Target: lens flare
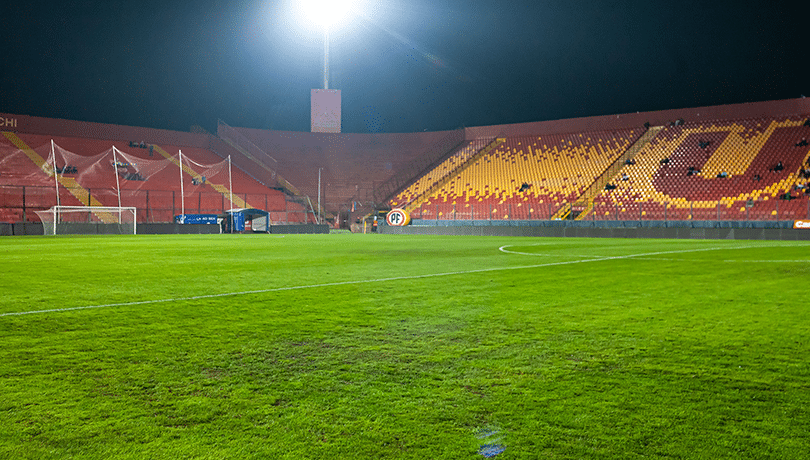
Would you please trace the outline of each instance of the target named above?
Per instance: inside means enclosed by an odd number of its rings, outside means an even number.
[[[330,27],[342,21],[348,14],[352,8],[353,2],[349,0],[307,0],[301,2],[301,6],[308,17],[315,23],[324,27]]]

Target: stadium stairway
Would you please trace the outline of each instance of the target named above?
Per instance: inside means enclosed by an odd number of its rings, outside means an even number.
[[[289,182],[278,174],[276,170],[267,166],[264,162],[252,155],[245,149],[244,149],[236,143],[227,138],[220,138],[244,156],[252,161],[261,168],[272,174],[275,178],[279,186],[283,188],[286,192],[297,196],[301,195],[300,191]]]
[[[266,171],[275,183],[275,185],[284,193],[302,200],[308,197],[304,194],[290,182],[279,174],[276,168],[271,167],[264,161],[261,158],[275,159],[270,155],[240,133],[220,120],[219,120],[218,139],[226,144],[258,167]],[[334,215],[323,207],[319,210],[325,218],[334,218]],[[222,134],[226,132],[236,138],[236,140]],[[310,207],[318,207],[310,202]],[[266,184],[264,185],[269,187],[273,184]],[[255,151],[252,154],[250,150]]]
[[[665,126],[649,127],[646,132],[620,157],[600,176],[592,183],[589,187],[569,208],[568,213],[564,216],[560,216],[559,219],[564,219],[573,210],[580,211],[575,220],[583,220],[593,209],[594,199],[604,188],[607,184],[612,182],[619,176],[621,171],[626,163],[634,159],[636,155],[644,149],[650,142]]]
[[[264,184],[256,181],[249,175],[237,168],[233,168],[234,183],[237,183],[237,177],[241,177],[240,183],[248,184],[251,191],[247,193],[232,193],[227,186],[206,180],[204,184],[216,191],[225,202],[231,202],[232,207],[264,209],[270,212],[270,222],[292,222],[305,223],[311,220],[304,206],[299,203],[291,202],[285,198],[285,193],[277,190],[269,190],[278,196],[268,198],[268,194]],[[174,165],[179,166],[176,156],[172,156],[161,146],[153,145],[154,151],[161,156],[170,160]],[[202,176],[184,164],[183,171],[194,179],[201,183]],[[212,153],[206,150],[191,149],[189,157]],[[218,204],[214,203],[208,207],[217,208]]]
[[[89,191],[80,185],[73,177],[56,175],[58,181],[82,206],[102,206],[104,205],[90,195]],[[47,160],[42,157],[13,132],[3,132],[3,135],[18,148],[35,164],[46,174],[50,177],[54,176],[53,168],[47,164]],[[94,212],[100,221],[106,223],[114,223],[118,220],[112,214],[101,212]]]

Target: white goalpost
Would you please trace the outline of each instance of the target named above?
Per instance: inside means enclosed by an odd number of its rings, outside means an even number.
[[[45,235],[74,234],[137,234],[137,209],[133,207],[78,206],[61,206],[57,205],[47,210],[35,211],[42,222]]]

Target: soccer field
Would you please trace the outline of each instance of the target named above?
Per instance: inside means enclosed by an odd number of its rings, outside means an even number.
[[[810,243],[779,241],[666,240],[417,236],[335,234],[331,235],[194,235],[106,237],[0,237],[0,458],[410,459],[659,458],[808,458],[810,454],[810,319],[807,290],[810,283]]]

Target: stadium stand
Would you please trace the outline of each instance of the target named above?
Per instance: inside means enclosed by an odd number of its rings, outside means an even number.
[[[406,206],[429,191],[433,187],[441,181],[455,172],[491,142],[483,138],[478,140],[467,141],[453,152],[448,158],[419,178],[404,190],[396,195],[390,202],[392,207],[399,207]]]
[[[111,175],[104,175],[99,184],[82,177],[93,156],[115,148],[142,166],[154,160],[175,163],[145,182],[134,168],[119,168],[122,196],[129,192],[130,205],[151,210],[138,220],[165,221],[180,211],[177,153],[181,150],[196,166],[183,163],[183,175],[189,182],[184,204],[194,212],[230,208],[230,191],[221,187],[226,181],[211,175],[223,158],[232,158],[235,205],[267,209],[274,220],[310,220],[315,200],[322,198],[326,211],[341,215],[340,225],[387,206],[407,207],[416,219],[463,219],[716,220],[773,220],[810,219],[810,201],[806,192],[810,171],[810,121],[810,102],[802,99],[466,128],[435,132],[372,134],[291,132],[229,127],[220,121],[219,128],[229,132],[216,136],[199,129],[188,133],[0,113],[11,128],[0,139],[0,218],[6,221],[33,220],[29,210],[47,208],[55,201],[53,176],[44,165],[51,138],[71,161],[57,162],[63,204],[110,203]],[[293,201],[288,194],[297,192],[302,196]],[[357,207],[353,218],[344,215]]]
[[[118,200],[117,187],[121,190],[121,205],[138,207],[139,222],[171,222],[183,209],[195,213],[219,213],[232,207],[266,209],[274,212],[273,217],[283,222],[303,222],[311,220],[301,203],[288,203],[283,193],[265,186],[237,168],[228,169],[226,160],[207,149],[194,147],[164,146],[127,141],[119,141],[5,132],[0,141],[4,153],[0,181],[3,186],[0,216],[6,221],[37,220],[32,211],[47,208],[56,203],[55,187],[51,158],[55,156],[60,190],[59,201],[63,205],[117,206]],[[180,194],[179,153],[183,150],[184,201]],[[113,170],[113,146],[118,158]],[[232,178],[234,190],[228,189]]]
[[[506,219],[511,218],[548,219],[556,212],[560,204],[575,200],[612,164],[637,140],[644,130],[638,129],[501,138],[492,149],[471,157],[449,180],[419,203],[408,210],[415,216],[426,218],[443,218],[446,214],[458,219]]]
[[[709,220],[787,220],[807,217],[807,196],[795,187],[808,181],[800,175],[810,156],[810,147],[800,145],[810,134],[810,127],[805,125],[806,116],[777,117],[689,123],[667,126],[635,158],[635,164],[625,165],[611,182],[615,189],[601,191],[594,200],[595,210],[590,213],[584,212],[577,218],[635,220],[639,219],[668,220],[690,219]],[[772,202],[791,196],[776,203]]]

